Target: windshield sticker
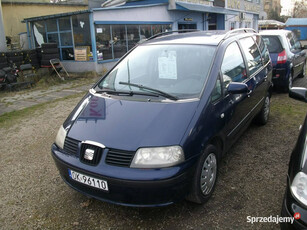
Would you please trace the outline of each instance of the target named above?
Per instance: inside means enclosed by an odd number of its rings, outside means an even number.
[[[177,79],[177,64],[176,51],[166,51],[166,49],[158,58],[159,79]]]

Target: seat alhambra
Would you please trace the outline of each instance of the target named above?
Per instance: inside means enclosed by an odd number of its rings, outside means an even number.
[[[209,199],[215,188],[221,158],[253,120],[264,126],[269,120],[272,68],[268,51],[260,35],[249,28],[227,32],[223,31],[182,33],[176,32],[161,34],[138,45],[131,50],[103,77],[94,85],[70,114],[59,130],[52,148],[52,156],[63,180],[72,188],[86,195],[103,201],[130,206],[159,206],[171,204],[184,198],[197,203],[203,203]]]

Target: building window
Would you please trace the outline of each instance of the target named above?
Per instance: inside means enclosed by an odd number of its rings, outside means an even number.
[[[96,43],[98,56],[98,60],[108,60],[117,59],[123,56],[126,52],[132,48],[140,41],[148,38],[156,34],[172,30],[172,24],[160,24],[154,25],[148,24],[142,25],[96,25],[95,29],[96,37]]]
[[[46,42],[46,30],[45,21],[38,21],[33,23],[33,33],[35,45],[35,47],[40,47],[41,45],[42,44]]]
[[[82,48],[88,52],[87,55],[87,60],[91,60],[93,58],[92,51],[92,43],[91,39],[90,24],[89,15],[90,14],[86,13],[84,14],[80,14],[72,16],[72,22],[73,36],[73,40],[74,48]]]
[[[235,22],[230,22],[230,30],[236,29],[235,28]]]
[[[114,57],[115,59],[118,58],[122,57],[127,51],[127,46],[126,33],[126,29],[124,25],[113,25],[112,28],[112,41]]]

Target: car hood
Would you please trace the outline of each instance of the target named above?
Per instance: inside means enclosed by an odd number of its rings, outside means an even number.
[[[157,146],[162,146],[179,145],[182,138],[192,118],[200,101],[170,102],[152,102],[125,100],[90,95],[84,98],[82,103],[79,104],[80,107],[84,107],[79,114],[71,126],[67,135],[72,138],[81,141],[89,140],[100,143],[110,148],[134,151],[140,147]],[[74,111],[80,111],[79,109]]]

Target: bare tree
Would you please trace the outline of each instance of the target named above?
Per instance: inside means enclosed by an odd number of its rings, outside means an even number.
[[[293,9],[292,17],[295,18],[306,18],[307,16],[307,2],[306,4],[304,0],[300,1],[296,1]]]

